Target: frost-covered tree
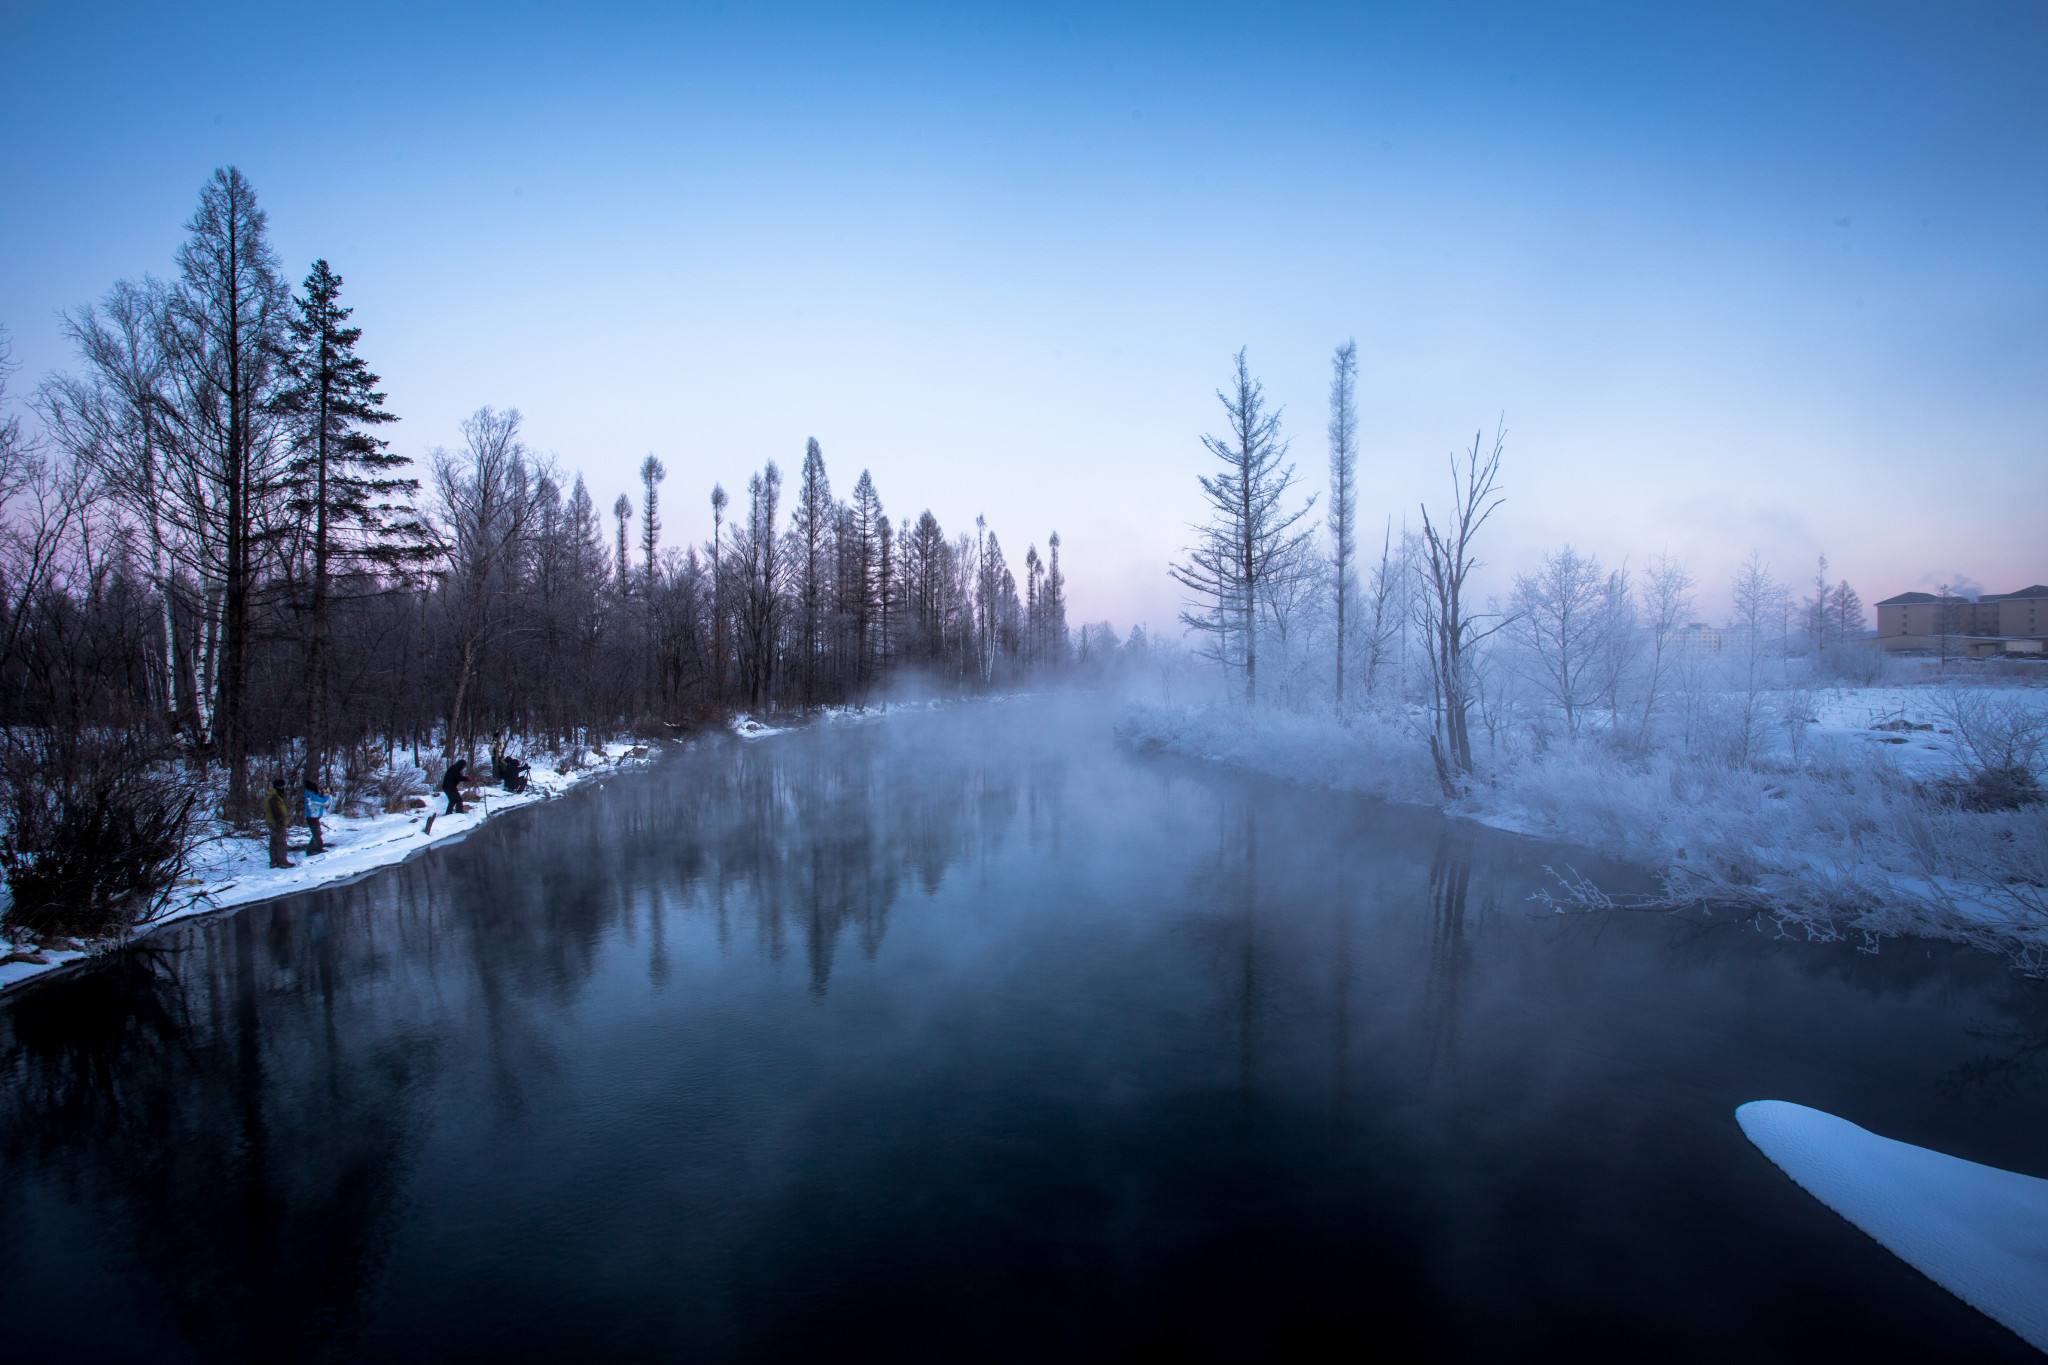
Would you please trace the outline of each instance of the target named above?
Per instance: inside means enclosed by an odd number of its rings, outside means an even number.
[[[1753,552],[1738,571],[1732,589],[1733,613],[1729,630],[1736,648],[1735,665],[1739,722],[1733,757],[1738,766],[1748,766],[1756,755],[1762,716],[1762,698],[1767,682],[1765,669],[1771,620],[1780,609],[1785,594],[1758,553]]]
[[[1830,594],[1827,606],[1828,627],[1834,643],[1847,643],[1860,635],[1867,627],[1867,614],[1860,596],[1847,581],[1839,581]]]
[[[1823,554],[1818,557],[1812,592],[1803,603],[1801,617],[1809,650],[1816,653],[1831,643],[1829,608],[1831,585],[1828,578],[1829,568],[1827,557]]]
[[[1068,649],[1066,579],[1060,560],[1062,542],[1059,532],[1053,531],[1048,540],[1049,559],[1040,591],[1039,605],[1042,619],[1042,637],[1039,654],[1042,662],[1055,668],[1065,666]]]
[[[1415,613],[1423,642],[1431,700],[1429,745],[1439,784],[1447,797],[1455,797],[1474,769],[1468,718],[1477,693],[1477,651],[1486,639],[1503,626],[1500,618],[1482,627],[1485,614],[1475,612],[1466,599],[1471,573],[1480,565],[1475,548],[1479,533],[1505,500],[1497,486],[1504,444],[1504,429],[1500,427],[1489,450],[1482,446],[1480,432],[1464,457],[1451,457],[1452,497],[1446,511],[1437,518],[1422,504],[1423,529],[1417,567],[1422,586]]]
[[[1203,447],[1223,466],[1219,474],[1198,476],[1210,519],[1195,529],[1197,538],[1170,572],[1193,596],[1179,617],[1185,626],[1209,638],[1203,654],[1230,667],[1242,668],[1247,705],[1257,704],[1258,615],[1269,575],[1291,562],[1314,528],[1299,526],[1313,505],[1313,497],[1292,510],[1282,504],[1295,479],[1294,465],[1286,462],[1288,443],[1280,436],[1280,412],[1267,409],[1262,385],[1250,375],[1245,349],[1236,354],[1230,387],[1216,394],[1227,415],[1224,434],[1202,436]]]
[[[1694,580],[1683,564],[1664,555],[1651,560],[1638,591],[1641,617],[1645,628],[1644,644],[1647,656],[1643,677],[1638,744],[1648,747],[1652,721],[1676,662],[1680,633],[1691,620],[1695,610],[1693,594]]]
[[[1333,354],[1328,435],[1330,452],[1330,498],[1328,522],[1332,546],[1331,565],[1335,617],[1334,700],[1340,708],[1345,700],[1346,648],[1349,636],[1348,608],[1355,592],[1357,415],[1356,406],[1356,341],[1348,339]]]
[[[1516,576],[1507,622],[1528,663],[1533,681],[1558,711],[1567,733],[1575,736],[1595,695],[1599,666],[1616,623],[1610,610],[1609,578],[1594,557],[1582,555],[1569,545],[1545,556],[1538,572]]]

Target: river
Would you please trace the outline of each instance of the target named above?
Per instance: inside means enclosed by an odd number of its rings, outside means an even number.
[[[1813,1104],[1887,1135],[2008,1168],[2048,1175],[2048,993],[1984,954],[1896,941],[1875,952],[1782,939],[1746,920],[1543,913],[1528,900],[1554,865],[1630,878],[1580,853],[1404,810],[1116,749],[1105,712],[1079,701],[964,707],[681,750],[654,766],[491,821],[468,838],[357,882],[170,928],[126,952],[0,998],[0,1338],[10,1359],[689,1359],[1291,1359],[1389,1351],[1449,1359],[2028,1359],[2026,1348],[1803,1194],[1744,1140],[1731,1110],[1754,1097]]]

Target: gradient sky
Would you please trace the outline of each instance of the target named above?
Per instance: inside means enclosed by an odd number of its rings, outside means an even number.
[[[1446,454],[1506,413],[1508,505],[1486,549],[1493,586],[1567,539],[1611,562],[1669,551],[1693,565],[1709,617],[1725,612],[1728,574],[1753,547],[1798,582],[1823,550],[1869,601],[1960,574],[1998,592],[2048,577],[2048,5],[1649,5],[1295,9],[645,6],[135,6],[8,4],[0,96],[0,319],[15,335],[15,396],[69,361],[56,320],[121,277],[166,273],[204,178],[231,162],[252,178],[293,282],[322,254],[342,273],[409,454],[456,442],[460,417],[482,403],[521,408],[529,437],[609,503],[649,449],[665,459],[668,536],[708,536],[711,481],[741,494],[747,473],[771,456],[792,472],[815,434],[842,495],[866,465],[895,517],[930,506],[952,532],[985,511],[1019,571],[1025,543],[1063,532],[1075,619],[1170,623],[1180,598],[1164,567],[1183,542],[1231,354],[1242,344],[1284,414],[1305,488],[1325,485],[1328,351],[1353,334],[1361,352],[1362,520],[1371,526],[1442,494]]]

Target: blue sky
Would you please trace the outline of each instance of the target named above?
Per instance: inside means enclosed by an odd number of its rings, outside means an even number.
[[[322,254],[342,273],[409,453],[455,442],[461,416],[484,402],[523,410],[530,438],[610,501],[649,449],[665,459],[669,535],[705,535],[713,479],[736,491],[764,458],[793,467],[815,434],[841,492],[868,466],[892,515],[931,507],[952,530],[984,511],[1014,557],[1057,527],[1068,550],[1076,618],[1170,622],[1179,596],[1164,572],[1192,517],[1216,388],[1240,344],[1286,414],[1305,488],[1322,487],[1328,351],[1348,335],[1361,346],[1362,519],[1397,518],[1443,488],[1445,455],[1506,413],[1508,507],[1487,553],[1498,579],[1569,539],[1611,561],[1669,551],[1692,562],[1710,615],[1724,609],[1728,573],[1754,547],[1796,581],[1824,551],[1870,600],[1961,573],[1999,591],[2048,576],[2048,5],[1268,9],[643,7],[594,16],[574,6],[246,8],[10,5],[0,169],[0,319],[15,335],[16,395],[68,360],[55,319],[122,277],[166,272],[202,180],[232,161],[256,184],[292,278]]]

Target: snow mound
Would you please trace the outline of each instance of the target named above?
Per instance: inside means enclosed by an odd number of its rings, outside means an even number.
[[[743,740],[758,739],[786,733],[788,728],[769,726],[745,714],[741,714],[733,717],[730,723],[733,733]]]
[[[1766,1100],[1739,1105],[1735,1116],[1750,1140],[1801,1187],[1908,1264],[2039,1349],[2048,1351],[2048,1180],[1998,1169],[1876,1135],[1843,1119],[1794,1103]]]

